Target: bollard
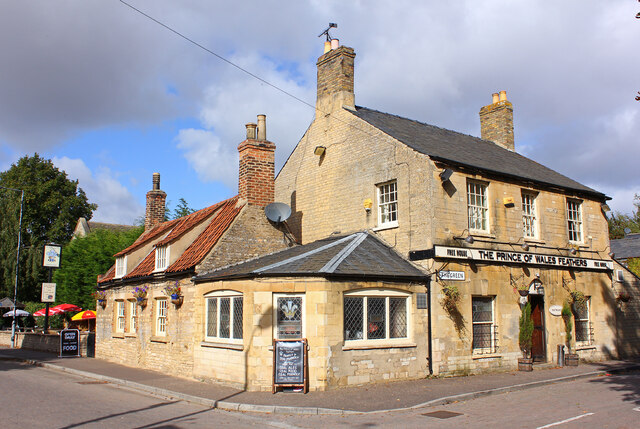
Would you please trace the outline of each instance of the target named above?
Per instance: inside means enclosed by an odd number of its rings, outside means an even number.
[[[558,345],[557,348],[557,362],[558,366],[563,367],[564,365],[565,356],[564,355],[564,345]]]

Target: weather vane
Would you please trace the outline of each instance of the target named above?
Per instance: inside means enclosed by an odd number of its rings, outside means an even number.
[[[339,26],[335,23],[329,23],[329,27],[321,33],[318,37],[320,37],[324,35],[326,35],[326,40],[330,42],[332,39],[332,38],[329,33],[330,29],[332,28],[336,28]]]

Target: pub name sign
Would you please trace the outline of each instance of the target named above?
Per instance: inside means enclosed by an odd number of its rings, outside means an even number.
[[[554,255],[496,250],[484,249],[473,249],[456,247],[440,246],[434,246],[434,254],[437,258],[460,259],[488,262],[506,263],[510,263],[526,265],[536,265],[577,268],[589,270],[613,270],[613,262],[611,261],[573,257],[569,257]]]

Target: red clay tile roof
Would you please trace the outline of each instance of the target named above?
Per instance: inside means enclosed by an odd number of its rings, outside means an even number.
[[[178,219],[180,221],[176,227],[172,229],[168,236],[154,245],[157,247],[168,244],[177,239],[185,233],[200,223],[204,221],[224,204],[228,201],[223,201],[206,208],[202,209],[191,214]]]
[[[149,231],[142,234],[133,244],[119,252],[113,256],[117,258],[123,256],[140,247],[152,240],[165,233],[172,228],[181,221],[182,217],[178,219],[172,220],[159,224]]]
[[[243,206],[236,207],[238,199],[237,196],[223,202],[223,206],[207,227],[172,265],[167,268],[166,272],[176,272],[185,270],[193,267],[201,261],[210,251],[222,235],[228,228],[240,212]]]
[[[167,236],[155,244],[153,248],[134,269],[122,278],[127,279],[151,275],[155,269],[155,248],[169,243],[176,240],[197,225],[211,217],[210,223],[204,230],[187,248],[165,272],[178,272],[192,268],[206,256],[241,211],[242,206],[236,207],[238,200],[236,196],[182,218],[160,224],[150,231],[142,236],[132,245],[115,255],[121,256],[140,247],[155,238],[168,232]],[[105,275],[99,278],[98,283],[106,282],[114,279],[115,267],[112,267]]]
[[[115,277],[115,264],[111,266],[111,268],[103,275],[98,275],[97,280],[98,283],[105,282],[111,280]]]
[[[124,276],[124,278],[130,278],[142,276],[149,275],[155,270],[155,247],[149,253],[132,271]]]

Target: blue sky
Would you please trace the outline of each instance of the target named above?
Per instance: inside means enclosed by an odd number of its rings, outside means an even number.
[[[242,2],[208,1],[131,0],[127,2],[224,57],[311,104],[315,103],[316,58],[322,53],[322,39],[317,37],[331,21],[339,24],[331,34],[356,50],[356,104],[479,136],[478,110],[491,101],[491,93],[505,89],[514,106],[516,150],[525,155],[612,197],[611,208],[628,213],[640,185],[637,162],[640,157],[640,103],[633,99],[640,87],[637,42],[640,38],[640,21],[634,18],[640,6],[630,0],[541,2],[500,0],[446,2],[434,1],[248,1]],[[183,197],[194,208],[202,208],[237,193],[237,146],[245,135],[244,124],[266,113],[268,138],[277,144],[276,169],[280,168],[314,116],[313,109],[254,79],[149,20],[117,0],[34,0],[27,2],[3,2],[0,6],[0,138],[0,170],[5,170],[20,157],[38,152],[79,181],[91,201],[99,205],[93,220],[129,224],[144,214],[144,203],[153,172],[161,172],[161,185],[173,207]]]

